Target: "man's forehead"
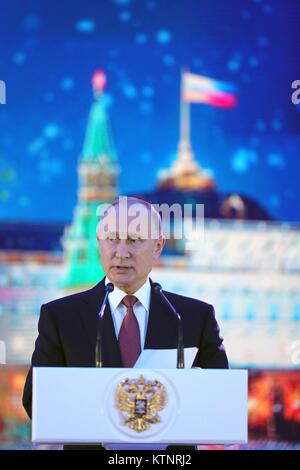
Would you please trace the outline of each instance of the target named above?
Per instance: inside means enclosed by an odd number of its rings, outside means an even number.
[[[139,231],[128,230],[122,231],[117,229],[109,230],[109,228],[106,232],[107,236],[111,236],[115,238],[140,238],[141,234],[140,235]]]
[[[99,229],[101,234],[112,235],[116,235],[122,238],[133,237],[154,238],[158,238],[160,234],[159,216],[151,211],[146,206],[139,205],[138,209],[131,206],[124,208],[121,206],[110,206],[104,213],[100,220]]]
[[[118,227],[124,225],[129,225],[134,219],[146,220],[150,219],[154,216],[150,212],[145,206],[139,211],[133,211],[130,206],[126,209],[122,207],[116,206],[112,206],[107,209],[104,213],[102,219],[103,220],[110,224],[114,224],[118,226]]]

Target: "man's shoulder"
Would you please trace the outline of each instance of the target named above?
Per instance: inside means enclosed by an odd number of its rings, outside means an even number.
[[[100,287],[98,283],[97,285],[93,287],[86,290],[64,296],[50,301],[43,305],[51,310],[54,309],[58,309],[62,308],[71,307],[87,301],[94,295],[96,289]]]
[[[179,306],[181,305],[186,306],[188,305],[190,309],[195,310],[193,309],[198,310],[207,311],[213,309],[212,305],[206,302],[199,299],[194,298],[181,295],[173,292],[163,290],[171,302]]]

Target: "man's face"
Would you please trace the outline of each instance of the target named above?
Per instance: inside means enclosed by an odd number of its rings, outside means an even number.
[[[143,285],[155,262],[159,257],[165,243],[165,238],[157,233],[151,234],[151,228],[153,224],[157,227],[156,215],[151,214],[147,208],[143,213],[139,214],[138,218],[126,214],[130,213],[130,207],[125,213],[121,206],[116,206],[109,209],[106,216],[101,221],[97,236],[100,255],[104,271],[112,283],[121,289],[128,293],[134,293]]]

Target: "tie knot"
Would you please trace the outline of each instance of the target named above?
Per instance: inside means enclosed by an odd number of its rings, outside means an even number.
[[[127,295],[123,298],[122,302],[127,308],[129,307],[133,307],[133,306],[137,300],[137,298],[133,295]]]

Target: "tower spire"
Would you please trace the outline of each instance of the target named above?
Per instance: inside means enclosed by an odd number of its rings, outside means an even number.
[[[97,210],[101,204],[110,202],[117,196],[117,178],[119,171],[116,154],[110,129],[107,110],[107,100],[104,90],[107,81],[105,73],[101,70],[97,70],[93,75],[92,80],[94,99],[88,119],[87,128],[82,151],[79,160],[78,168],[79,178],[78,199],[71,226],[66,229],[63,239],[64,252],[67,266],[67,271],[63,286],[72,290],[85,285],[88,286],[99,281],[104,274],[101,266],[96,237],[96,229],[98,221]]]

